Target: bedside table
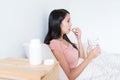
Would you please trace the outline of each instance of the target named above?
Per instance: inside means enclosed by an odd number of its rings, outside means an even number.
[[[30,65],[28,59],[14,58],[8,58],[0,60],[0,80],[59,80],[59,66],[58,62],[53,63],[55,64],[50,65],[46,65],[42,64],[38,65]]]

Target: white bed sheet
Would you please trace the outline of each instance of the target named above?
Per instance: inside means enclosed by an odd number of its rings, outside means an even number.
[[[76,80],[120,80],[120,54],[101,54],[101,55],[96,58],[97,59],[91,60],[93,61],[89,64],[88,65],[82,73],[78,76]],[[79,62],[79,64],[84,60],[80,59]]]

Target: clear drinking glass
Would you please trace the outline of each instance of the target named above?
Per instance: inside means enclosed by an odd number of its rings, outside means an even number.
[[[99,44],[99,39],[89,39],[87,40],[88,42],[89,49],[94,49],[96,46],[97,45]]]

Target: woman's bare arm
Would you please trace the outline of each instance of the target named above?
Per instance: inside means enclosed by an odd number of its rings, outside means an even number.
[[[78,39],[78,45],[79,57],[81,58],[85,58],[85,56],[83,46],[81,40],[82,39]]]

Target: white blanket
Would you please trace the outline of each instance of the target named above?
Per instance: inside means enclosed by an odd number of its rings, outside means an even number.
[[[95,59],[89,64],[88,65],[84,70],[78,77],[76,80],[120,80],[120,54],[102,54]],[[79,60],[79,65],[82,61],[83,60]]]

